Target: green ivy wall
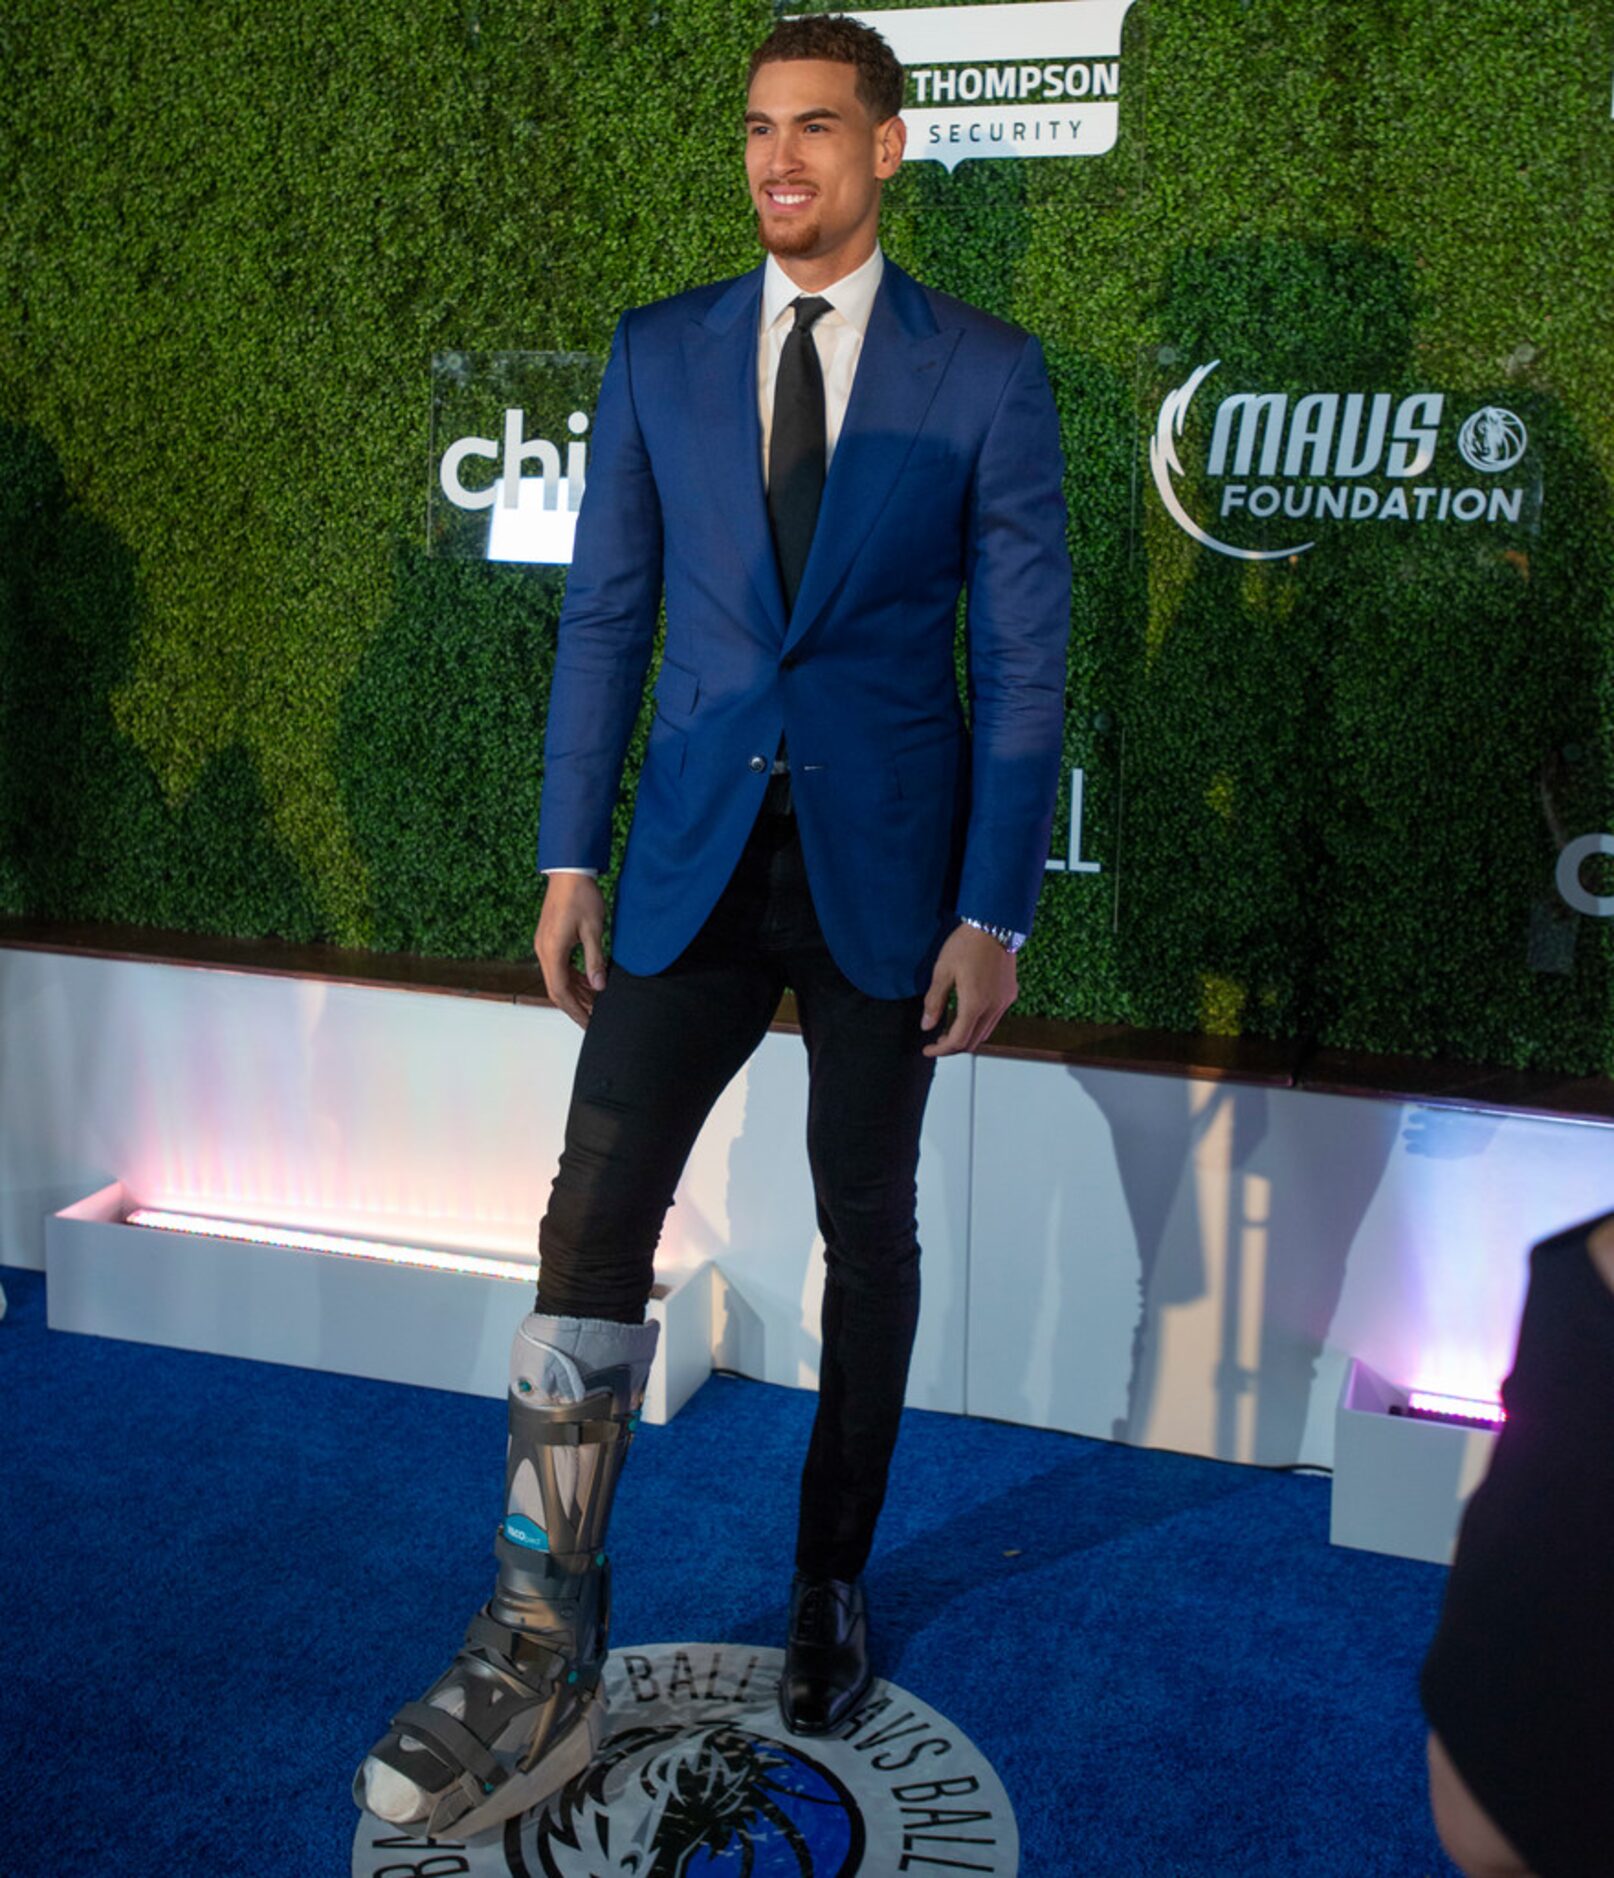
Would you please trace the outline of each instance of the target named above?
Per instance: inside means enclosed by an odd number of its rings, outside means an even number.
[[[887,192],[886,248],[923,279],[1027,325],[1043,338],[1063,416],[1075,561],[1068,757],[1087,777],[1082,849],[1102,871],[1049,876],[1020,983],[1027,1012],[1614,1073],[1609,921],[1569,912],[1552,886],[1562,842],[1614,826],[1614,0],[1538,8],[1485,0],[1137,0],[1124,31],[1119,145],[1100,159],[909,165]],[[9,0],[0,29],[0,911],[482,958],[527,955],[539,897],[532,857],[559,576],[425,554],[429,362],[435,350],[604,350],[619,310],[754,263],[738,118],[747,52],[771,22],[767,0],[416,1],[111,0],[91,10]],[[1538,522],[1518,530],[1357,529],[1293,563],[1244,564],[1202,550],[1168,519],[1148,483],[1147,442],[1162,393],[1206,359],[1273,389],[1443,389],[1455,404],[1505,403],[1529,424],[1543,495]],[[1614,892],[1614,863],[1592,861],[1583,884]]]

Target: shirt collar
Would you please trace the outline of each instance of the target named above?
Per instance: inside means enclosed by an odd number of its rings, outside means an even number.
[[[861,334],[865,333],[883,271],[883,253],[878,243],[871,255],[860,266],[827,287],[816,290],[817,296],[828,300],[836,313]],[[804,291],[792,282],[774,255],[769,253],[765,261],[762,310],[762,329],[768,331]]]

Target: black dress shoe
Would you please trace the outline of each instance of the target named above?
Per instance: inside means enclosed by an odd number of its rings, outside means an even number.
[[[861,1577],[850,1582],[831,1578],[810,1578],[797,1570],[792,1583],[788,1642],[778,1691],[781,1713],[790,1732],[802,1735],[823,1735],[843,1723],[868,1688],[872,1677],[867,1651],[867,1610]]]

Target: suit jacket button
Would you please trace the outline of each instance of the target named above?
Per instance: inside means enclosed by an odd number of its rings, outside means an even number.
[[[749,760],[749,768],[755,772],[759,772],[767,767],[767,759],[761,755],[753,755]]]
[[[791,670],[795,668],[798,662],[797,656],[794,653],[786,656],[781,660],[781,669],[786,670]]]

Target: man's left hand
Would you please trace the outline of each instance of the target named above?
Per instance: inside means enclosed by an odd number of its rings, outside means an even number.
[[[1000,1018],[1017,997],[1017,959],[989,934],[962,922],[943,943],[924,1002],[922,1028],[928,1030],[940,1023],[950,990],[956,990],[957,1006],[952,1023],[942,1035],[922,1049],[925,1055],[935,1057],[975,1050],[988,1039]]]

